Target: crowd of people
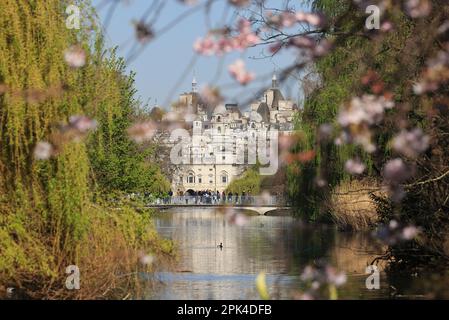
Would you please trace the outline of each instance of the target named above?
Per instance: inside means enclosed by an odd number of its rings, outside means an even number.
[[[243,204],[251,202],[252,197],[248,195],[244,192],[242,194],[221,192],[208,190],[196,191],[191,190],[187,192],[179,192],[179,196],[174,196],[172,191],[169,192],[167,197],[163,199],[164,204],[193,204],[197,205],[206,204],[224,204],[228,203],[233,204]]]

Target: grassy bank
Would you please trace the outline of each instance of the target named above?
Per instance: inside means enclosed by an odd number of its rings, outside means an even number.
[[[26,226],[21,230],[25,233],[16,235],[17,240],[6,233],[12,231],[12,223],[5,224],[2,220],[2,228],[0,236],[0,242],[2,250],[0,284],[0,298],[63,299],[120,299],[128,297],[137,297],[143,294],[146,287],[138,278],[138,272],[151,272],[156,265],[172,258],[173,254],[173,244],[169,241],[161,239],[153,227],[149,213],[138,213],[133,209],[128,207],[121,210],[107,210],[100,206],[92,204],[85,208],[88,226],[84,236],[76,245],[73,252],[69,251],[69,246],[57,249],[56,238],[36,232],[32,227]],[[66,268],[71,265],[76,265],[80,271],[80,290],[68,290],[65,285],[67,277]],[[141,263],[143,255],[156,259],[154,264],[145,264]],[[13,296],[7,295],[7,288],[14,288]],[[2,213],[2,216],[14,220],[13,214],[7,215]]]
[[[331,191],[330,195],[330,199],[326,202],[328,206],[327,210],[331,216],[333,222],[341,229],[359,231],[372,229],[379,223],[380,217],[377,211],[376,205],[371,196],[373,193],[379,196],[381,194],[380,187],[373,180],[349,180],[340,183],[336,188]]]

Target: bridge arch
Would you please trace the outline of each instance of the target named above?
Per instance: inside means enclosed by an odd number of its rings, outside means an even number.
[[[255,212],[259,214],[260,215],[268,215],[268,213],[281,210],[285,210],[289,208],[273,207],[240,207],[240,209],[243,209]],[[237,208],[239,208],[238,206]]]

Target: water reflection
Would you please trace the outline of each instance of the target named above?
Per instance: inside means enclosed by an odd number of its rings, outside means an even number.
[[[256,275],[262,271],[267,272],[267,282],[272,298],[291,299],[301,287],[299,279],[300,271],[308,264],[324,259],[337,268],[346,272],[349,280],[340,290],[340,298],[356,299],[388,298],[399,289],[390,286],[385,275],[381,272],[381,290],[367,290],[365,284],[365,267],[382,251],[368,235],[341,233],[330,227],[304,226],[292,217],[284,216],[263,216],[255,215],[249,216],[247,224],[241,228],[227,222],[223,214],[218,209],[196,208],[179,208],[161,212],[155,220],[157,228],[162,236],[175,240],[179,247],[179,261],[173,270],[155,273],[154,277],[158,280],[152,294],[153,299],[258,299],[254,283]],[[223,250],[216,246],[223,242]]]

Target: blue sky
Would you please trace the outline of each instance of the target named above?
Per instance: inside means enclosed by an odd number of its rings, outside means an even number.
[[[150,107],[156,104],[168,108],[171,102],[175,101],[180,93],[190,90],[194,72],[200,87],[216,79],[215,84],[223,86],[223,93],[227,102],[242,102],[255,95],[260,88],[268,86],[271,82],[271,74],[275,70],[291,64],[294,60],[294,52],[287,52],[270,59],[251,59],[251,57],[260,58],[262,47],[252,48],[244,53],[234,53],[227,55],[223,58],[198,56],[195,63],[190,70],[187,69],[195,55],[192,46],[196,39],[205,35],[207,31],[207,19],[204,10],[200,10],[181,21],[176,26],[151,42],[139,56],[128,64],[128,69],[136,72],[136,85],[138,90],[137,94],[143,102],[149,102]],[[117,7],[106,31],[106,39],[108,47],[119,46],[119,55],[127,57],[133,45],[134,33],[132,22],[140,19],[151,3],[149,0],[130,0],[128,5],[124,0]],[[256,80],[253,84],[243,87],[239,86],[229,75],[226,67],[238,58],[244,59],[249,70],[255,72],[260,80]],[[161,0],[167,3],[158,15],[154,25],[156,33],[191,7],[182,4],[177,0]],[[211,8],[210,19],[214,28],[222,19],[226,1],[222,0]],[[285,95],[297,100],[300,94],[299,81],[291,79],[282,89]],[[103,6],[99,11],[100,20],[104,23],[108,13],[108,6]],[[231,21],[234,10],[230,10],[227,16]],[[98,5],[103,0],[93,0],[94,5]],[[270,1],[278,6],[284,1]],[[300,1],[296,1],[298,9]],[[182,78],[183,73],[187,76]]]

